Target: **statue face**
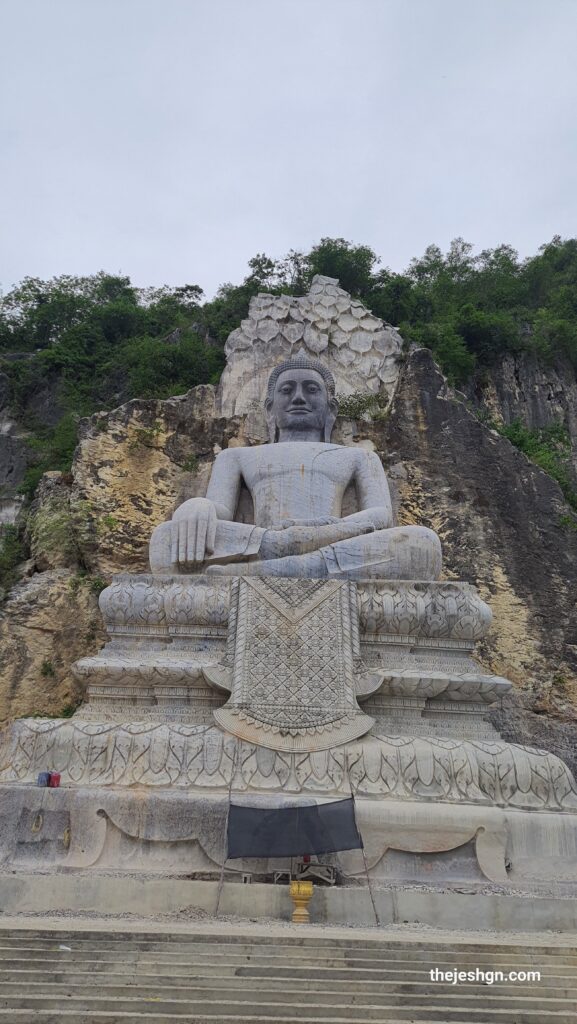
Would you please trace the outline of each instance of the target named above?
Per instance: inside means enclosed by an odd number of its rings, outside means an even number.
[[[310,369],[289,369],[280,374],[276,383],[272,401],[272,413],[277,426],[282,431],[314,432],[322,435],[329,410],[329,397],[325,383],[321,375]]]

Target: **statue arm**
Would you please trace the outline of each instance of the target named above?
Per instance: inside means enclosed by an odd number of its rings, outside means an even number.
[[[234,448],[229,448],[219,453],[213,466],[206,496],[215,506],[217,518],[222,520],[233,521],[239,498],[242,476],[239,463],[238,450]]]
[[[171,529],[171,560],[173,564],[201,564],[214,550],[217,520],[233,520],[241,484],[241,474],[235,449],[228,449],[218,454],[214,464],[206,497],[196,497],[183,502],[173,514]]]
[[[363,522],[372,525],[374,530],[386,529],[393,525],[393,513],[389,488],[386,476],[380,460],[376,453],[362,451],[358,467],[354,479],[358,498],[359,512],[345,518],[343,522]]]

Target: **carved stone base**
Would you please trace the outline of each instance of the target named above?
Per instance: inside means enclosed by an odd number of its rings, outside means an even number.
[[[1,789],[0,859],[5,870],[25,872],[41,868],[43,872],[122,872],[218,878],[225,851],[227,793],[131,790],[100,787],[45,790],[15,784]],[[482,887],[489,881],[500,886],[538,891],[542,887],[568,895],[577,893],[577,814],[528,811],[487,806],[356,798],[356,820],[364,842],[367,866],[372,880],[428,881],[449,887],[465,883]],[[366,884],[365,867],[360,850],[330,856],[343,884]],[[249,871],[256,878],[268,878],[288,864],[279,859],[229,860],[226,873]],[[294,806],[298,796],[251,796],[251,804]]]
[[[0,783],[32,783],[40,771],[53,770],[60,772],[63,786],[129,786],[191,788],[206,792],[227,791],[232,782],[233,793],[310,794],[320,796],[348,796],[350,791],[382,800],[400,799],[408,802],[439,801],[554,811],[577,811],[577,786],[564,762],[547,752],[496,741],[470,741],[446,738],[393,735],[371,735],[330,750],[294,753],[267,749],[238,739],[216,727],[144,722],[126,724],[100,723],[75,717],[69,720],[21,719],[3,732],[0,748]]]
[[[482,673],[471,655],[475,641],[486,634],[492,613],[471,585],[451,582],[364,581],[355,584],[310,580],[242,580],[250,605],[264,601],[265,610],[256,629],[269,631],[269,638],[249,635],[253,625],[245,619],[258,613],[242,598],[242,629],[238,632],[239,581],[228,577],[119,575],[99,598],[110,641],[98,655],[78,661],[73,670],[88,692],[82,716],[101,722],[160,721],[205,725],[214,721],[213,712],[223,728],[249,741],[282,749],[320,749],[350,741],[367,730],[374,718],[376,730],[420,736],[446,736],[484,740],[499,738],[486,719],[486,708],[511,688],[509,681]],[[279,716],[283,685],[287,693],[283,715],[286,719],[291,690],[308,690],[291,704],[301,724],[265,721],[263,689],[271,681],[269,696]],[[314,703],[327,684],[327,672],[342,691],[340,699],[327,701],[335,713],[333,720]],[[350,602],[345,622],[343,608],[329,612],[326,597],[333,587],[349,592]],[[260,662],[255,669],[265,675],[257,681],[246,661],[253,661],[258,647]],[[240,672],[255,686],[255,692],[244,693]],[[236,660],[236,691],[223,709],[233,685]],[[330,614],[319,633],[316,618]],[[350,694],[351,677],[362,711]],[[279,680],[292,666],[292,682]],[[330,645],[330,664],[321,664]]]

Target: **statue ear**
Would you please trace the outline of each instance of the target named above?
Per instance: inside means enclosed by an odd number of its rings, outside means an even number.
[[[278,432],[276,423],[272,409],[272,401],[265,401],[265,413],[269,439],[269,443],[276,443],[278,439]]]
[[[338,404],[337,399],[333,398],[329,400],[327,416],[326,415],[324,430],[324,439],[325,443],[330,441],[331,436],[338,413]]]

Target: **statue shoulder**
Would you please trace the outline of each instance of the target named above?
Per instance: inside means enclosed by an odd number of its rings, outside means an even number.
[[[380,475],[384,473],[383,464],[378,454],[374,451],[368,450],[364,448],[358,447],[355,449],[357,457],[357,466],[359,470],[371,471]]]
[[[245,447],[239,447],[231,447],[224,449],[217,454],[215,461],[222,465],[238,461],[241,453],[247,450]]]

